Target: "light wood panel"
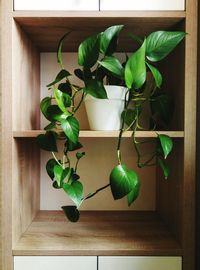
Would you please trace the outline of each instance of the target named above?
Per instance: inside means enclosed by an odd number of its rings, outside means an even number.
[[[118,12],[116,15],[116,12],[57,12],[59,13],[51,12],[40,12],[36,13],[32,12],[15,12],[13,15],[15,19],[28,35],[41,52],[48,52],[56,51],[58,41],[67,31],[71,31],[68,39],[70,42],[66,41],[63,49],[67,51],[77,51],[79,44],[87,37],[95,33],[105,30],[105,28],[115,24],[124,24],[125,26],[119,41],[119,51],[132,51],[137,44],[130,39],[127,34],[130,32],[140,36],[144,36],[153,31],[160,30],[160,29],[165,30],[170,28],[185,18],[185,12],[142,12]]]
[[[186,32],[189,34],[186,39],[185,72],[185,103],[184,126],[185,134],[184,157],[184,173],[183,196],[182,221],[183,229],[182,233],[183,249],[183,270],[190,269],[195,269],[195,199],[195,160],[196,138],[196,110],[197,66],[197,10],[198,0],[186,0]]]
[[[12,176],[13,184],[12,182],[13,205],[13,228],[12,226],[13,246],[19,240],[21,236],[26,230],[32,221],[36,214],[39,209],[40,187],[40,152],[35,142],[29,140],[24,138],[23,140],[13,141],[13,171]]]
[[[120,255],[118,256],[127,255],[180,255],[182,252],[180,247],[164,223],[160,221],[156,214],[151,212],[109,212],[82,212],[80,221],[74,224],[67,221],[62,212],[54,211],[41,211],[27,230],[23,235],[13,250],[13,255]]]
[[[155,133],[161,134],[165,134],[171,137],[178,138],[183,138],[184,136],[184,132],[182,131],[137,131],[136,133],[136,137],[147,138],[156,138],[157,136],[157,134]],[[118,137],[119,133],[118,131],[97,131],[85,130],[81,130],[79,136],[84,138],[91,138],[89,137],[99,138],[106,137],[106,138],[110,137],[114,137],[114,138]],[[13,137],[16,138],[34,138],[40,134],[44,134],[46,132],[43,130],[25,130],[23,131],[13,131]],[[129,138],[132,136],[132,132],[130,131],[126,131],[125,133],[124,131],[123,137],[128,138]]]
[[[40,95],[39,91],[40,79],[40,59],[39,54],[36,49],[33,43],[28,39],[26,35],[17,24],[13,21],[13,37],[13,74],[12,78],[13,82],[13,97],[12,101],[13,113],[13,129],[38,129],[40,125],[40,118],[39,107]]]
[[[12,270],[13,265],[12,256],[12,191],[11,193],[12,182],[12,116],[11,100],[12,78],[12,29],[11,18],[12,2],[8,0],[9,1],[0,1],[0,17],[1,33],[0,46],[1,64],[0,62],[1,82],[0,88],[1,94],[1,104],[0,108],[1,112],[0,118],[1,124],[1,140],[0,145],[1,153],[1,179],[0,183],[1,187],[1,197],[0,195],[1,203],[1,219],[2,227],[1,225],[2,236],[0,240],[2,245],[2,249],[0,255],[0,269],[7,270]]]

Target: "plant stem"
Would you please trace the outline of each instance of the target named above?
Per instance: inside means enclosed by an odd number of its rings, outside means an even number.
[[[109,184],[106,185],[98,189],[94,192],[90,193],[84,198],[82,199],[85,200],[86,200],[94,196],[99,192],[105,189],[111,185]]]
[[[74,114],[75,114],[77,110],[78,110],[82,103],[85,95],[86,94],[82,93],[82,96],[80,101],[76,108],[75,107]]]
[[[58,164],[59,165],[62,167],[62,165],[57,158],[54,153],[55,152],[51,152],[54,158]]]

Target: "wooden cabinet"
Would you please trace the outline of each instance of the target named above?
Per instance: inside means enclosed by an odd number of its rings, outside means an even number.
[[[16,256],[18,257],[14,257],[14,270],[45,270],[43,269],[53,270],[57,269],[62,270],[97,270],[97,257],[85,256],[76,256],[78,257],[70,256]]]
[[[59,0],[55,1],[51,0],[41,0],[43,1],[37,0],[32,1],[20,0],[14,0],[14,10],[69,10],[73,11],[84,10],[99,10],[99,0]]]
[[[140,256],[142,257],[137,256],[133,257],[111,257],[107,256],[109,257],[99,257],[99,270],[111,270],[109,269],[122,270],[124,269],[129,270],[153,270],[157,269],[168,270],[174,269],[172,270],[181,270],[182,268],[182,261],[181,257],[153,257],[155,256],[148,257]]]
[[[162,256],[177,257],[162,262],[168,267],[168,262],[171,269],[180,269],[180,257],[182,257],[182,270],[194,270],[195,238],[194,230],[195,200],[195,152],[196,90],[197,22],[197,0],[186,0],[185,11],[104,11],[13,11],[12,0],[1,0],[2,19],[2,34],[1,63],[2,77],[1,84],[2,94],[1,98],[2,144],[1,150],[2,154],[1,188],[2,202],[1,206],[2,220],[2,270],[13,270],[14,255],[16,266],[20,261],[21,256],[43,256]],[[73,53],[77,51],[78,44],[89,35],[104,29],[113,24],[124,24],[127,32],[131,32],[143,36],[153,31],[160,30],[183,30],[189,33],[180,47],[168,58],[163,63],[161,67],[166,79],[165,90],[171,92],[175,100],[176,110],[172,125],[166,133],[174,138],[174,153],[171,157],[170,164],[172,173],[168,181],[164,181],[160,175],[158,168],[144,169],[142,173],[142,194],[135,205],[127,211],[124,200],[119,204],[109,201],[113,205],[108,210],[99,198],[86,206],[81,216],[80,222],[73,224],[67,221],[62,212],[58,210],[58,205],[53,204],[47,209],[40,199],[41,192],[45,191],[43,172],[40,173],[40,165],[46,161],[44,155],[36,145],[35,138],[41,131],[39,104],[42,93],[41,88],[46,73],[41,73],[44,58],[47,53],[56,53],[58,39],[69,29],[73,29],[70,42],[66,43],[64,50],[68,53]],[[83,108],[80,118],[82,129],[79,136],[86,146],[90,160],[97,161],[95,150],[102,144],[106,146],[101,152],[102,159],[108,171],[113,167],[113,160],[109,159],[111,147],[115,144],[118,132],[89,131],[85,113]],[[99,179],[93,179],[93,174],[86,174],[85,169],[90,165],[86,161],[81,169],[85,177],[95,185],[101,179],[106,179],[106,171],[99,171]],[[119,53],[122,47],[128,52],[132,50],[132,45],[125,37],[119,45]],[[141,131],[136,133],[138,138],[154,138],[156,133],[148,131]],[[124,150],[130,149],[130,132],[125,132],[124,137]],[[131,165],[135,155],[127,152],[127,163]],[[106,194],[103,201],[111,198],[110,194]],[[151,263],[149,257],[144,262]],[[151,194],[148,193],[150,182]],[[55,195],[52,200],[57,200]],[[132,259],[137,262],[137,258]]]
[[[100,0],[100,10],[104,11],[109,10],[145,10],[143,11],[152,10],[166,10],[164,11],[171,10],[185,10],[185,1],[183,0],[167,0],[169,1],[163,0],[142,0],[138,1],[128,0],[124,1],[106,0]]]

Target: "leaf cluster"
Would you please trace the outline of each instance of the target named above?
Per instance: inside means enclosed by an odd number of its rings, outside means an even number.
[[[41,101],[40,106],[40,110],[49,123],[44,129],[46,134],[40,134],[37,138],[38,145],[41,149],[52,152],[52,158],[47,161],[46,170],[52,181],[52,186],[57,189],[62,189],[70,198],[73,204],[62,208],[69,220],[75,223],[79,218],[79,208],[84,201],[91,198],[104,189],[110,187],[114,199],[120,199],[126,196],[129,206],[133,203],[139,195],[140,187],[140,182],[138,174],[134,170],[130,169],[122,162],[121,145],[123,133],[128,130],[132,130],[132,139],[137,157],[137,164],[139,168],[147,166],[157,165],[161,168],[166,179],[170,176],[170,169],[165,160],[172,150],[173,146],[172,140],[169,136],[162,134],[157,134],[157,140],[152,142],[152,140],[140,141],[136,140],[136,131],[146,129],[139,124],[145,106],[149,106],[149,130],[168,127],[172,118],[174,106],[172,98],[167,93],[162,90],[162,85],[163,81],[161,72],[159,70],[159,62],[169,55],[181,41],[185,36],[185,32],[174,32],[160,31],[154,32],[143,38],[130,34],[130,37],[139,44],[139,48],[127,56],[123,64],[115,55],[117,47],[119,36],[124,27],[123,25],[114,25],[101,32],[89,37],[81,43],[78,49],[78,57],[77,62],[80,67],[74,70],[74,75],[84,82],[84,87],[71,83],[71,75],[69,71],[64,68],[62,58],[62,47],[65,40],[69,37],[70,33],[66,33],[59,42],[57,53],[57,61],[60,66],[60,71],[55,77],[47,86],[50,94]],[[90,95],[96,98],[107,99],[107,94],[103,83],[113,83],[119,85],[125,85],[127,89],[122,116],[122,124],[119,134],[118,143],[116,151],[118,163],[111,171],[108,184],[85,196],[84,193],[83,185],[77,172],[79,162],[86,152],[77,152],[77,150],[83,147],[79,141],[79,134],[80,126],[76,117],[76,113],[81,105],[86,95]],[[149,153],[150,157],[144,161],[140,151],[140,146],[149,143],[155,143],[155,152]],[[58,151],[57,141],[63,142],[62,155],[61,160],[56,156]],[[72,163],[69,153],[73,154],[76,158],[75,164]],[[76,97],[80,96],[78,104]]]

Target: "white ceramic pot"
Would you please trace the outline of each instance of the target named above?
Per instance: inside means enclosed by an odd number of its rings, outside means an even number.
[[[108,99],[98,99],[93,97],[89,95],[86,96],[85,101],[85,105],[89,123],[91,131],[92,130],[106,131],[119,130],[121,127],[121,114],[124,108],[124,104],[125,96],[127,88],[120,86],[109,85],[105,87],[107,93]]]

